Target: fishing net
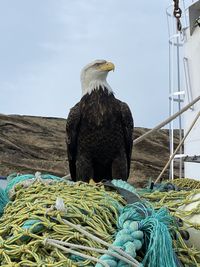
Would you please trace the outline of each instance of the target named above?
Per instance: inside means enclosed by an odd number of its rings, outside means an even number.
[[[191,222],[190,217],[200,212],[200,205],[191,210],[182,210],[181,206],[199,201],[193,198],[193,194],[200,194],[200,189],[163,192],[156,191],[150,192],[135,189],[123,181],[115,181],[113,184],[141,197],[141,202],[127,205],[123,197],[115,191],[107,190],[103,184],[87,184],[80,182],[75,183],[50,175],[35,175],[10,176],[7,188],[1,192],[2,216],[0,220],[0,260],[1,266],[10,267],[32,266],[49,267],[69,266],[124,267],[133,266],[164,267],[181,266],[179,259],[185,266],[200,266],[200,252],[193,247],[189,248],[183,238],[183,234],[190,226],[200,231],[200,225]],[[182,226],[177,220],[183,221]]]
[[[90,266],[91,261],[75,255],[69,256],[58,249],[45,244],[46,238],[70,242],[76,244],[83,244],[92,247],[101,248],[102,245],[87,237],[68,225],[64,224],[63,219],[65,219],[76,225],[82,225],[84,229],[106,241],[112,243],[116,229],[117,220],[119,212],[119,206],[125,203],[121,196],[113,192],[106,192],[102,186],[92,186],[82,183],[54,182],[53,183],[51,178],[48,184],[47,180],[43,182],[39,181],[32,182],[30,186],[25,189],[23,183],[16,184],[12,198],[12,202],[8,203],[0,220],[0,236],[1,252],[0,254],[1,266],[60,266]],[[89,250],[85,252],[88,256],[98,257],[98,253]]]

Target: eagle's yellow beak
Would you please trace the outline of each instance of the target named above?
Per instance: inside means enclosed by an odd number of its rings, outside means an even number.
[[[115,66],[112,62],[107,62],[103,64],[102,64],[99,66],[100,70],[105,71],[109,71],[113,70],[114,72]]]

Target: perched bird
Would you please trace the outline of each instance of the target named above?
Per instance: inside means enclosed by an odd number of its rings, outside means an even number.
[[[68,116],[66,125],[67,141],[67,149],[69,166],[71,177],[73,181],[83,181],[88,182],[91,178],[96,182],[103,180],[120,179],[127,180],[129,175],[132,147],[133,121],[131,112],[127,104],[116,99],[112,90],[106,79],[109,71],[114,70],[115,67],[113,63],[102,60],[97,60],[85,66],[81,73],[82,97],[80,101],[71,109]]]

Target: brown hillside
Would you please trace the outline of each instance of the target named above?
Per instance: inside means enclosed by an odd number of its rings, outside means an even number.
[[[13,116],[0,115],[0,176],[6,176],[14,172],[27,173],[39,171],[47,173],[50,173],[61,176],[68,174],[68,167],[66,155],[65,134],[65,119],[38,117],[11,115]],[[147,182],[150,177],[155,178],[158,176],[169,157],[169,145],[168,130],[159,130],[158,132],[152,135],[147,139],[138,144],[133,148],[130,181],[136,185],[142,185]],[[135,138],[145,133],[148,129],[142,128],[135,128],[134,134]],[[175,138],[175,143],[177,146],[178,140],[178,134]]]

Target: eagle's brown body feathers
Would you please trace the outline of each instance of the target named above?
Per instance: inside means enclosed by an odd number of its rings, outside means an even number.
[[[80,101],[71,109],[67,120],[67,124],[66,128],[67,132],[67,148],[70,172],[71,176],[74,181],[80,180],[88,182],[90,178],[93,178],[96,183],[104,179],[120,179],[127,180],[129,174],[132,146],[133,121],[131,113],[127,105],[114,97],[114,95],[105,88],[101,88],[97,90],[93,90],[90,94],[85,94]]]

